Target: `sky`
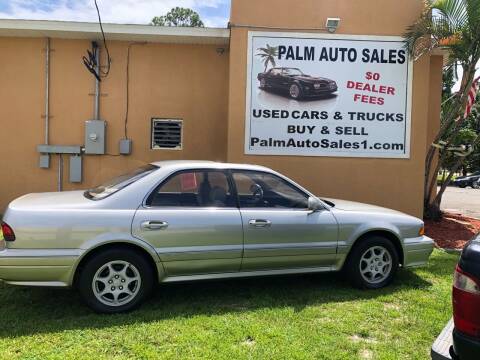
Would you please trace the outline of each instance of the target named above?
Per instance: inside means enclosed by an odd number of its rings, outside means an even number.
[[[226,27],[229,19],[230,9],[230,0],[97,0],[103,22],[108,23],[141,24],[148,24],[154,16],[162,16],[172,8],[177,6],[191,8],[198,12],[206,27]],[[93,0],[0,0],[0,18],[17,19],[52,20],[97,22],[97,16]]]

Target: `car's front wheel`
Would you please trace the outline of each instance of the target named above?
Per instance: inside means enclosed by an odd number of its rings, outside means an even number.
[[[291,98],[296,100],[301,98],[302,96],[302,91],[301,86],[295,83],[290,86],[289,93]]]
[[[79,277],[78,286],[79,291],[82,297],[88,305],[97,312],[104,313],[116,313],[128,311],[133,309],[140,305],[150,293],[154,284],[154,274],[152,268],[144,256],[134,251],[123,249],[114,249],[112,248],[101,252],[95,255],[87,261],[84,265]]]
[[[357,287],[371,289],[381,288],[391,283],[398,268],[399,262],[397,252],[394,245],[389,239],[379,236],[373,236],[362,241],[352,249],[346,264],[346,273],[351,283]]]

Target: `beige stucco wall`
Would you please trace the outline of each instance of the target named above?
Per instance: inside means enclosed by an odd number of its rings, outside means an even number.
[[[228,71],[228,52],[222,55],[217,52],[218,46],[200,45],[150,44],[132,47],[130,69],[130,110],[128,128],[128,136],[133,139],[133,154],[129,156],[84,156],[84,181],[81,185],[68,183],[68,157],[65,156],[64,189],[87,188],[108,178],[147,162],[168,159],[195,159],[226,160],[226,151]],[[58,156],[53,156],[50,169],[38,168],[39,155],[36,151],[36,146],[44,142],[45,58],[45,40],[40,38],[0,38],[0,163],[0,214],[7,203],[16,197],[29,192],[56,191]],[[93,99],[94,79],[82,65],[82,57],[90,46],[90,41],[51,39],[50,144],[61,145],[84,145],[84,122],[93,117]],[[107,153],[118,154],[118,141],[124,135],[124,126],[127,43],[111,41],[109,45],[112,59],[111,75],[100,85],[102,94],[100,108],[101,118],[107,121]],[[184,120],[184,150],[150,150],[151,117],[170,118],[180,118]]]
[[[235,162],[250,162],[265,165],[284,173],[321,196],[335,197],[372,203],[394,208],[418,216],[422,215],[424,164],[425,151],[427,144],[427,128],[429,136],[438,120],[438,113],[429,112],[429,102],[437,96],[439,91],[431,93],[431,88],[438,89],[438,78],[430,80],[430,59],[425,55],[414,64],[411,142],[411,159],[378,159],[322,157],[270,156],[253,156],[244,154],[244,130],[248,30],[263,30],[268,27],[297,30],[320,28],[324,26],[327,17],[338,17],[342,19],[337,34],[385,35],[402,35],[408,25],[414,22],[421,12],[423,4],[417,0],[396,1],[390,0],[369,0],[361,1],[339,0],[304,0],[300,1],[288,0],[233,0],[231,20],[233,25],[231,37],[230,56],[229,113],[228,136],[228,160]]]
[[[421,13],[423,2],[416,0],[395,1],[391,0],[232,0],[232,26],[230,47],[222,56],[214,45],[153,44],[134,46],[131,53],[130,111],[128,134],[133,140],[133,154],[129,156],[84,156],[84,183],[75,185],[68,182],[68,158],[65,158],[64,190],[86,188],[143,163],[167,159],[203,159],[262,164],[283,172],[319,195],[362,201],[398,209],[421,217],[422,207],[425,151],[438,125],[441,77],[441,58],[425,56],[414,64],[411,142],[411,159],[380,159],[324,157],[266,156],[244,156],[244,133],[248,30],[258,25],[263,30],[269,27],[302,31],[324,27],[326,17],[340,17],[342,21],[337,33],[368,35],[402,35],[405,30]],[[53,156],[50,169],[39,169],[36,146],[44,142],[44,83],[45,40],[38,38],[11,38],[0,38],[0,159],[1,163],[0,186],[0,213],[10,200],[27,192],[56,191],[58,156]],[[90,46],[89,41],[52,39],[51,72],[50,143],[58,145],[84,145],[84,122],[92,117],[94,79],[83,66],[81,58]],[[101,85],[101,118],[107,121],[107,152],[113,154],[118,153],[118,140],[122,138],[125,106],[125,81],[127,42],[109,41],[113,61],[111,74]],[[151,117],[184,118],[184,147],[182,151],[150,150]]]

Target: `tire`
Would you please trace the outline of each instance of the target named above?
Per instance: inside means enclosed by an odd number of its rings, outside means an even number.
[[[472,188],[476,189],[480,189],[480,182],[477,181],[472,183]]]
[[[153,288],[155,279],[154,272],[146,258],[140,253],[130,250],[120,248],[116,249],[112,248],[101,252],[95,255],[84,265],[79,277],[77,285],[81,296],[88,306],[96,312],[109,314],[125,312],[132,310],[139,306],[150,294]]]
[[[345,267],[345,272],[349,280],[354,287],[365,289],[376,289],[384,287],[391,283],[399,266],[398,254],[394,245],[389,239],[379,236],[372,236],[362,241],[354,246],[349,255]],[[368,271],[368,266],[373,272]],[[372,257],[372,263],[370,263],[370,257]],[[381,256],[381,251],[385,252]],[[364,269],[362,276],[362,269]]]
[[[302,89],[300,85],[296,83],[295,83],[291,85],[289,89],[289,94],[291,98],[297,100],[302,98],[303,94],[303,93]]]

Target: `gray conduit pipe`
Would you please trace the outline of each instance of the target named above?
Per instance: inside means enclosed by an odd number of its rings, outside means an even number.
[[[100,106],[99,102],[100,98],[100,82],[95,76],[95,91],[94,112],[94,120],[98,120],[100,119],[99,115],[100,111],[99,105]],[[96,57],[97,71],[99,75],[101,73],[100,68],[101,70],[100,57],[100,47],[98,47],[96,53]]]
[[[50,39],[48,36],[46,39],[46,55],[45,60],[46,58],[45,67],[45,144],[48,145],[49,143],[49,93],[50,71]]]

